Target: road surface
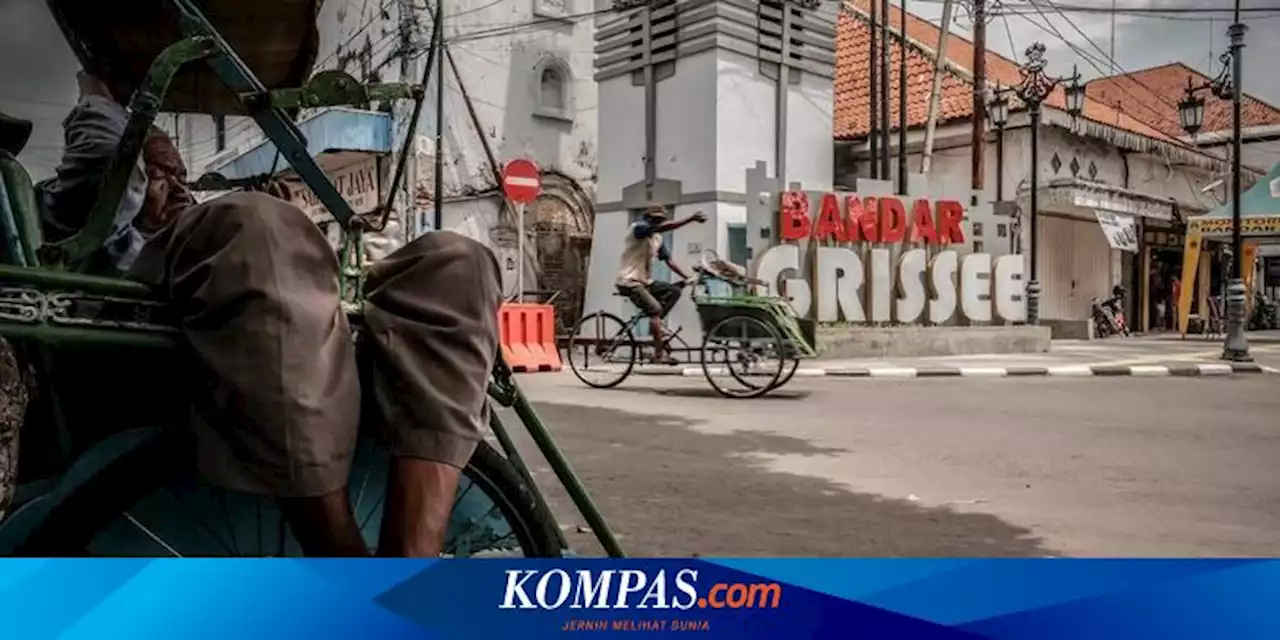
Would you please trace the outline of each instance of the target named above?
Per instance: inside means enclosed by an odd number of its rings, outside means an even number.
[[[1203,556],[1280,555],[1280,376],[1263,374],[1225,378],[938,379],[934,380],[798,379],[782,392],[757,400],[726,400],[712,394],[703,379],[635,376],[613,391],[588,389],[567,373],[523,375],[520,379],[631,555],[651,556]],[[577,552],[593,556],[600,550],[529,439],[518,438]]]

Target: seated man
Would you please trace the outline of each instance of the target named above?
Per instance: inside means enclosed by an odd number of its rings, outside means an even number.
[[[358,556],[369,554],[348,500],[347,483],[360,420],[361,392],[371,395],[381,433],[393,454],[378,555],[426,556],[439,555],[460,473],[474,451],[485,421],[487,380],[498,348],[497,313],[501,298],[497,260],[485,246],[448,231],[423,235],[371,267],[367,276],[364,318],[373,368],[371,388],[359,388],[354,340],[339,301],[338,261],[324,236],[298,207],[264,193],[236,193],[195,205],[184,187],[185,168],[167,136],[155,129],[147,141],[142,164],[117,214],[118,223],[105,250],[107,261],[169,296],[202,372],[194,410],[198,469],[209,482],[229,489],[276,496],[297,540],[307,555]],[[123,133],[127,114],[102,83],[82,73],[80,102],[66,121],[67,152],[54,180],[39,186],[48,226],[67,235],[83,225],[107,164]]]
[[[692,278],[673,260],[663,244],[662,237],[664,233],[678,229],[693,222],[702,223],[707,219],[703,213],[697,212],[684,220],[668,221],[665,206],[653,206],[647,210],[643,219],[631,226],[625,238],[616,285],[618,290],[649,317],[654,349],[654,363],[675,365],[680,363],[668,352],[662,320],[674,307],[681,295],[681,289],[671,283],[655,281],[651,276],[651,263],[655,258],[664,262],[678,275],[687,282]]]

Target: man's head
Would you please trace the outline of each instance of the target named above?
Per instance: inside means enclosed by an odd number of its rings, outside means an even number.
[[[650,224],[660,224],[667,221],[668,217],[666,207],[659,205],[650,206],[645,212],[644,217],[645,221]]]
[[[144,232],[154,232],[165,226],[180,211],[194,204],[194,200],[186,186],[187,174],[182,158],[167,133],[153,125],[144,141],[142,156],[148,180],[146,201],[134,225]]]

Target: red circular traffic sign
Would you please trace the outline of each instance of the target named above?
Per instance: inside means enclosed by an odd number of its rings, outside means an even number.
[[[504,166],[502,180],[503,190],[507,198],[516,203],[523,204],[530,202],[537,198],[541,192],[541,185],[540,170],[534,162],[526,159],[515,159],[510,161]]]

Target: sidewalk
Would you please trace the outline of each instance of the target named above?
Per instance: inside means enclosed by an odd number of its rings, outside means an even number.
[[[824,376],[863,378],[1073,376],[1204,376],[1255,373],[1280,373],[1280,332],[1250,333],[1252,363],[1231,363],[1221,359],[1222,341],[1190,337],[1186,340],[1166,336],[1085,341],[1077,340],[1054,340],[1048,354],[1003,354],[884,359],[841,359],[805,361],[795,375],[809,377]],[[637,367],[636,374],[700,377],[704,375],[700,365],[686,365],[682,367]]]

